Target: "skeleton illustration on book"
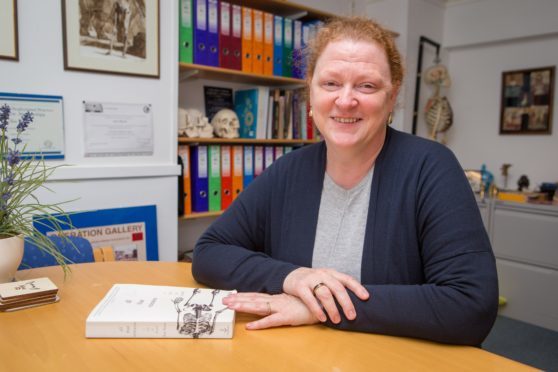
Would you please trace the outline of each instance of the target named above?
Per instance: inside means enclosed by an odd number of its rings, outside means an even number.
[[[196,294],[201,292],[199,288],[195,288],[190,297],[183,306],[181,311],[180,304],[183,300],[183,297],[178,297],[173,300],[177,313],[177,329],[180,334],[188,335],[192,335],[193,338],[198,338],[202,335],[210,335],[214,333],[217,316],[227,309],[227,306],[217,311],[213,311],[213,304],[215,297],[221,290],[216,289],[212,291],[212,298],[209,304],[190,303]],[[182,312],[184,312],[182,326],[180,323],[180,316]]]

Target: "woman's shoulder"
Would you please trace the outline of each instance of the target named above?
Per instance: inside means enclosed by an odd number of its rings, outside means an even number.
[[[438,159],[455,159],[453,152],[446,146],[435,141],[400,131],[389,127],[388,136],[386,143],[386,149],[387,151],[386,158],[405,158],[418,160],[434,157]]]

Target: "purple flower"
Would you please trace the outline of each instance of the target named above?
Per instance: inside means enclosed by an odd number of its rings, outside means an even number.
[[[0,130],[5,130],[7,127],[11,110],[10,108],[11,107],[6,104],[4,104],[0,109]]]
[[[25,131],[30,123],[32,122],[34,118],[32,113],[28,111],[22,115],[17,126],[17,132],[20,133]]]
[[[2,193],[1,199],[5,202],[9,199],[11,198],[11,193],[7,192],[3,194]]]
[[[14,176],[12,172],[5,177],[4,178],[2,182],[6,183],[7,185],[12,186],[14,182]]]
[[[22,140],[18,137],[14,138],[12,138],[12,142],[16,145],[22,142]]]
[[[20,152],[18,150],[14,150],[10,149],[8,151],[8,158],[7,156],[9,166],[12,167],[13,167],[17,164],[18,164],[21,158],[20,156]]]

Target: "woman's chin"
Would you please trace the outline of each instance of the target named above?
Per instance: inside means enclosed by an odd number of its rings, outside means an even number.
[[[360,139],[359,136],[353,135],[355,134],[349,134],[343,133],[341,134],[336,134],[328,138],[326,138],[326,142],[330,145],[335,146],[341,148],[349,148],[353,147],[357,144],[358,144]]]

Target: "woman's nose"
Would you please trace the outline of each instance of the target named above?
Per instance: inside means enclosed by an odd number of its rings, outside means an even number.
[[[358,102],[351,87],[342,87],[344,88],[339,91],[339,95],[337,98],[335,102],[336,105],[343,108],[350,108],[355,107],[358,103]]]

